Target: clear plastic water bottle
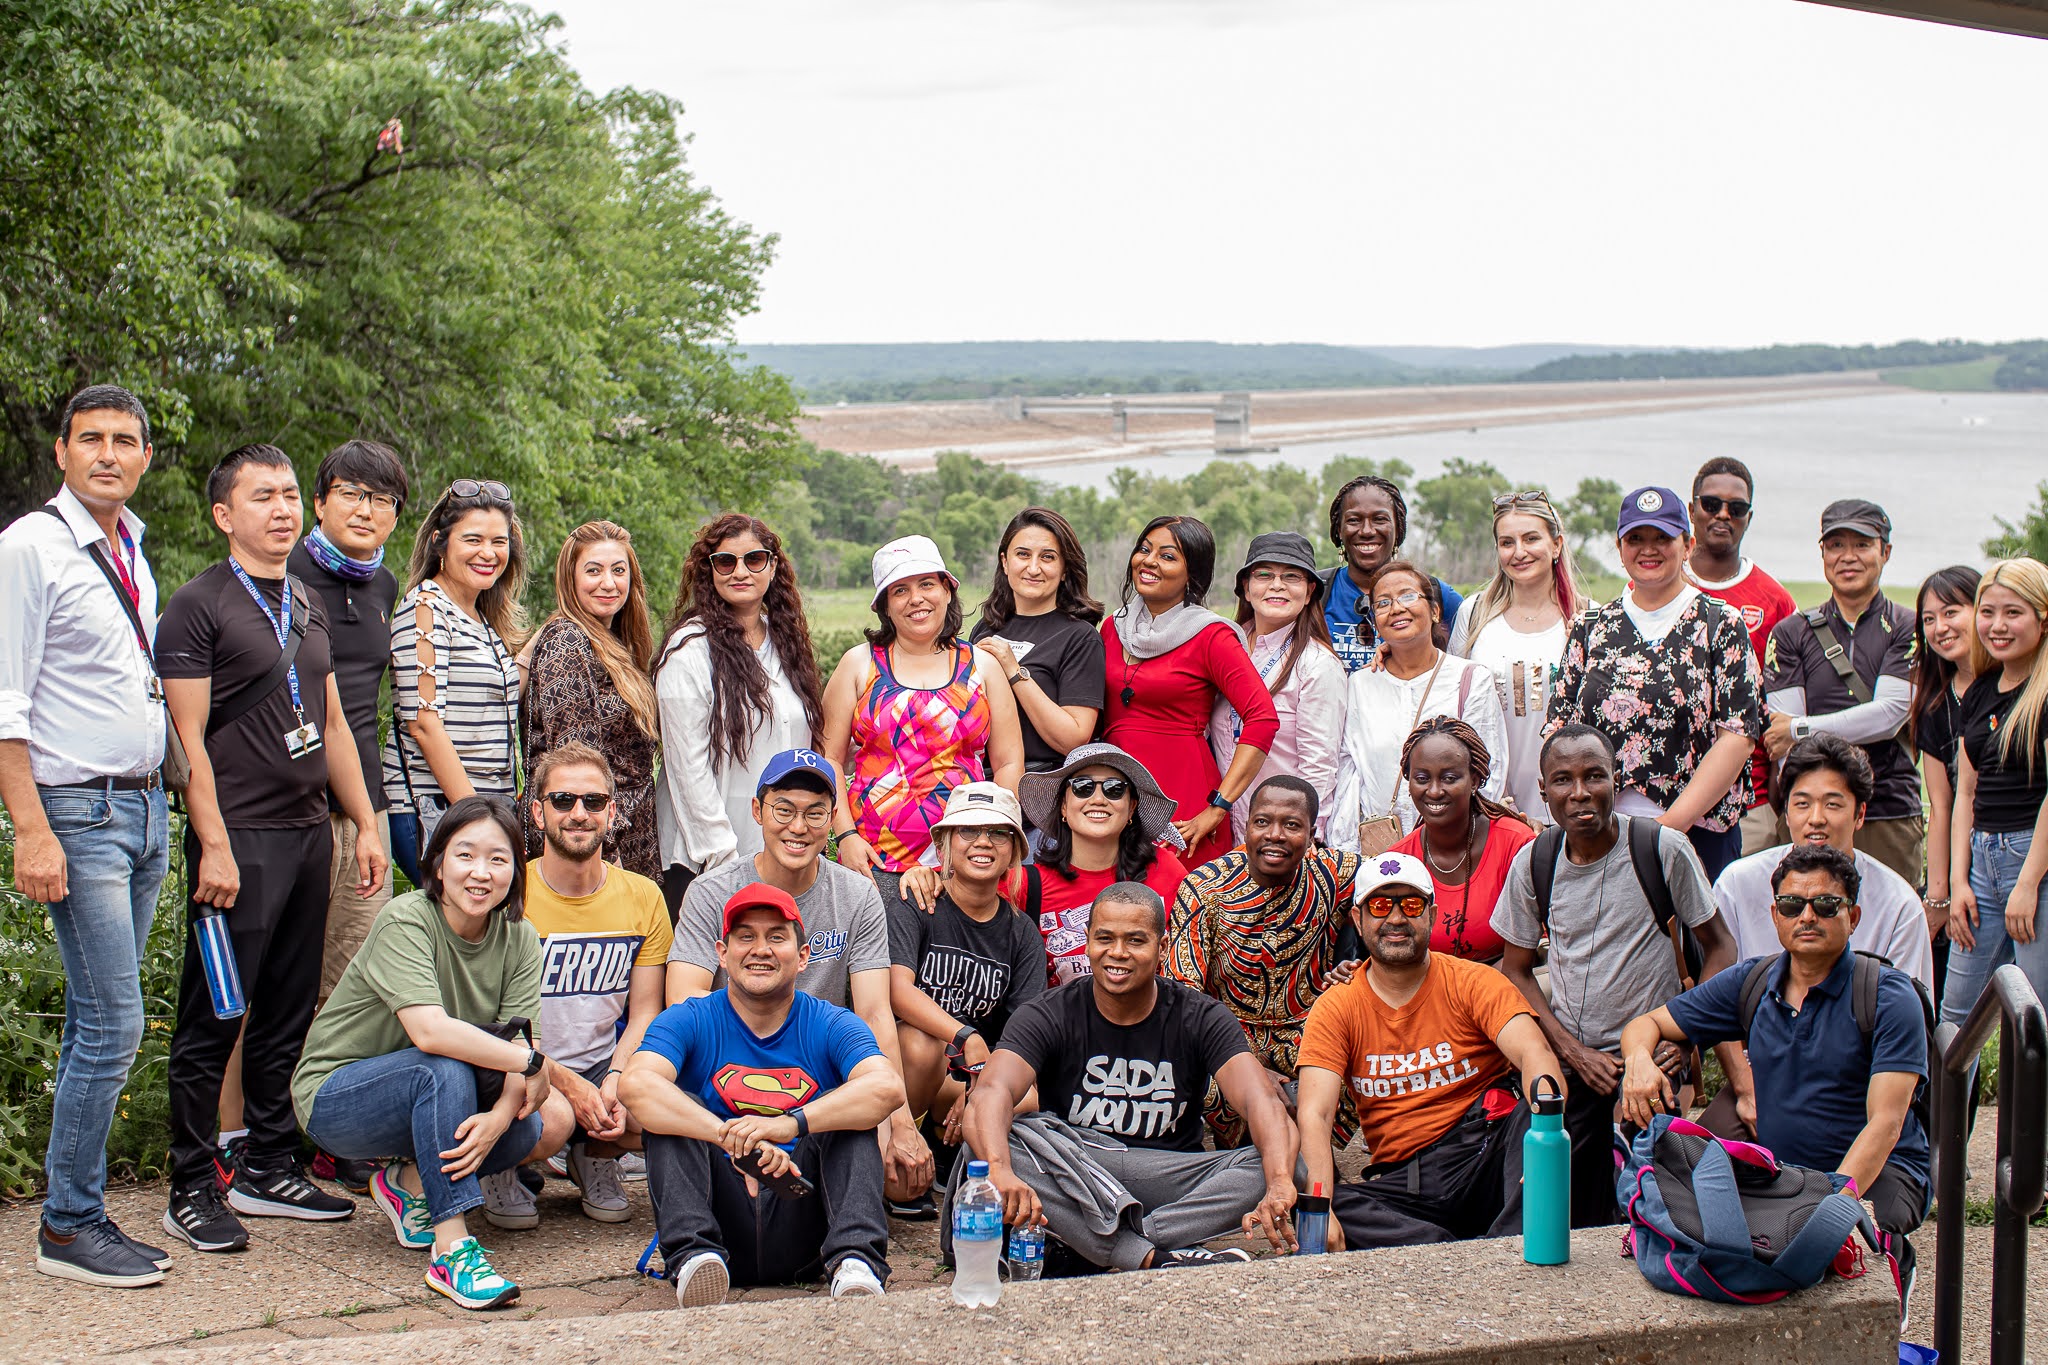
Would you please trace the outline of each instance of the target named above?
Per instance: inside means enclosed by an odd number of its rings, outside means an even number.
[[[1001,1290],[997,1263],[1001,1256],[1003,1235],[1001,1197],[988,1178],[988,1164],[975,1159],[968,1164],[967,1177],[955,1193],[952,1226],[953,1254],[956,1270],[951,1292],[955,1303],[967,1307],[993,1306],[999,1301]]]
[[[1045,1233],[1042,1225],[1017,1226],[1009,1232],[1007,1261],[1011,1283],[1038,1281],[1042,1276],[1045,1253]]]
[[[194,905],[193,930],[196,939],[213,1012],[220,1021],[236,1018],[245,1014],[246,1004],[235,956],[226,911],[216,906]]]

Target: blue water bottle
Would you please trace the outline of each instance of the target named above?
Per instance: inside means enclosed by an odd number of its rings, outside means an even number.
[[[1523,1252],[1526,1263],[1556,1266],[1568,1262],[1570,1243],[1570,1140],[1564,1129],[1564,1097],[1557,1079],[1541,1074],[1532,1085],[1530,1125],[1524,1139],[1523,1166]]]
[[[1327,1240],[1330,1199],[1323,1192],[1322,1183],[1313,1184],[1311,1193],[1297,1197],[1295,1219],[1297,1242],[1296,1255],[1323,1254],[1328,1250]]]
[[[237,966],[226,911],[220,907],[195,904],[192,930],[198,949],[212,1009],[217,1019],[226,1020],[237,1018],[245,1014],[246,1004]]]

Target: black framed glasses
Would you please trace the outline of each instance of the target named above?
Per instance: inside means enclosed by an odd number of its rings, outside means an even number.
[[[338,500],[345,508],[355,508],[367,503],[375,512],[395,515],[403,505],[397,496],[364,488],[345,482],[336,482],[330,486],[327,496]]]
[[[508,504],[512,502],[512,492],[506,484],[493,480],[475,480],[466,478],[452,481],[448,488],[448,493],[458,498],[487,497]]]
[[[604,792],[591,792],[577,793],[561,791],[549,791],[544,797],[556,812],[570,812],[580,800],[586,812],[596,813],[604,810],[612,803],[612,795]]]
[[[1709,516],[1718,515],[1725,509],[1728,515],[1733,519],[1743,519],[1749,515],[1753,507],[1753,502],[1742,499],[1726,499],[1713,495],[1699,494],[1696,500],[1701,509]]]
[[[1066,781],[1067,788],[1077,798],[1086,799],[1094,795],[1099,788],[1104,798],[1113,801],[1122,799],[1130,793],[1133,784],[1126,778],[1109,778],[1101,779],[1084,776],[1071,776]]]
[[[723,576],[732,576],[743,563],[749,572],[758,573],[765,571],[773,561],[773,555],[765,549],[757,549],[741,555],[730,552],[714,552],[708,555],[708,561],[716,574]]]
[[[1367,897],[1365,905],[1368,912],[1374,919],[1386,919],[1398,908],[1403,915],[1410,918],[1419,917],[1426,913],[1430,905],[1430,897],[1412,893],[1403,896],[1373,895]]]
[[[1818,918],[1824,920],[1833,919],[1850,905],[1848,897],[1837,894],[1824,894],[1813,896],[1802,896],[1790,894],[1780,894],[1773,897],[1773,910],[1783,918],[1796,919],[1810,906]]]

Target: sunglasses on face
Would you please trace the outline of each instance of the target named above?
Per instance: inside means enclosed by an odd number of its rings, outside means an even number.
[[[1094,795],[1099,787],[1106,800],[1122,800],[1131,791],[1131,784],[1127,779],[1119,778],[1101,779],[1083,776],[1075,776],[1067,779],[1067,788],[1076,798],[1086,799]]]
[[[1376,613],[1388,611],[1397,606],[1413,608],[1425,600],[1424,594],[1419,590],[1410,589],[1392,596],[1373,599],[1371,606]]]
[[[576,793],[560,791],[550,791],[544,797],[556,812],[570,812],[580,800],[587,812],[595,813],[603,811],[610,805],[612,798],[610,794],[601,792]]]
[[[1732,519],[1743,519],[1749,515],[1754,504],[1750,501],[1741,499],[1729,499],[1725,500],[1718,496],[1701,494],[1697,496],[1697,501],[1702,510],[1709,516],[1718,515],[1725,509]]]
[[[1797,919],[1810,905],[1818,919],[1832,920],[1850,904],[1846,896],[1835,894],[1825,894],[1807,897],[1789,894],[1782,894],[1774,897],[1773,908],[1779,916],[1789,919]]]
[[[729,576],[735,573],[742,563],[749,572],[757,573],[765,571],[773,561],[771,553],[764,549],[757,549],[741,555],[730,552],[714,552],[708,556],[708,560],[715,572],[722,576]]]
[[[955,844],[962,847],[975,847],[984,844],[994,845],[1007,841],[1013,832],[1005,826],[975,826],[950,830],[951,837]]]
[[[449,485],[448,493],[458,498],[470,498],[483,496],[507,503],[512,502],[512,492],[506,484],[493,480],[456,479]]]
[[[1397,897],[1389,895],[1370,895],[1365,903],[1368,912],[1374,919],[1386,919],[1397,908],[1408,918],[1419,917],[1426,913],[1430,904],[1429,897],[1417,894],[1410,894]]]

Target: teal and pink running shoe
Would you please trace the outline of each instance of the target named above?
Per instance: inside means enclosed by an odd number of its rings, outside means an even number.
[[[432,1218],[427,1204],[423,1197],[412,1195],[404,1189],[397,1179],[399,1165],[395,1164],[373,1171],[370,1180],[370,1198],[391,1222],[399,1244],[409,1249],[428,1249],[433,1243]]]
[[[444,1254],[433,1257],[424,1276],[426,1285],[467,1310],[485,1310],[508,1304],[519,1297],[519,1287],[499,1274],[487,1260],[484,1248],[472,1237],[466,1237]]]

